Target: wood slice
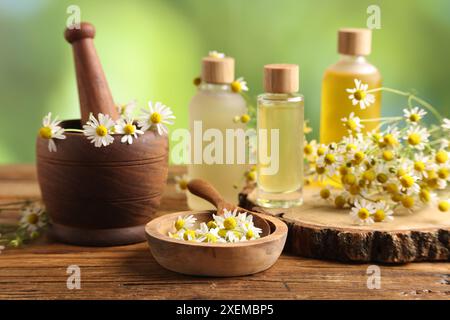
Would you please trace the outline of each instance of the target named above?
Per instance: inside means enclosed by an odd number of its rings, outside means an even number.
[[[278,217],[290,226],[285,250],[294,254],[306,257],[347,262],[402,263],[424,261],[450,261],[450,214],[441,212],[434,208],[425,208],[413,213],[405,212],[396,213],[394,221],[377,223],[369,226],[355,226],[350,218],[348,209],[339,210],[318,197],[318,189],[314,187],[307,187],[304,191],[304,205],[300,207],[287,209],[268,209],[257,206],[255,201],[256,193],[253,186],[248,186],[239,194],[240,206],[246,209]]]

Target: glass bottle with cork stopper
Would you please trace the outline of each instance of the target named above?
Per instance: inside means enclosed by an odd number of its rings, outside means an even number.
[[[354,94],[356,99],[355,106],[349,98],[350,94],[347,89],[356,89],[355,79],[359,80],[363,84],[367,84],[369,90],[375,88],[381,87],[381,76],[377,68],[368,62],[366,58],[371,52],[372,31],[368,29],[347,28],[338,30],[338,51],[341,55],[340,60],[325,71],[322,84],[320,128],[320,142],[327,144],[340,141],[342,137],[348,134],[348,130],[341,121],[342,118],[348,118],[351,113],[362,119],[376,119],[380,118],[381,110],[381,92],[372,93],[374,100],[369,97],[365,90],[357,90]],[[371,122],[365,122],[362,131],[367,132],[377,128],[379,122],[375,121]],[[364,109],[361,109],[360,102],[364,103]]]
[[[237,164],[237,143],[234,143],[234,161],[226,161],[226,129],[245,129],[245,124],[232,121],[236,117],[247,113],[247,105],[245,99],[238,93],[232,91],[231,84],[235,79],[235,60],[231,57],[203,57],[202,62],[201,81],[196,94],[192,99],[189,106],[189,115],[190,129],[192,142],[191,163],[188,167],[188,175],[190,179],[203,179],[211,183],[221,194],[227,202],[237,203],[240,189],[238,185],[242,182],[246,168],[244,164]],[[212,209],[212,205],[200,198],[188,193],[187,198],[189,207],[194,210]],[[216,139],[216,135],[220,135],[223,139],[223,150],[214,150],[212,159],[204,157],[204,153],[209,154],[208,147]],[[208,129],[213,129],[214,137],[210,136],[206,137]]]
[[[304,99],[302,95],[297,93],[299,89],[299,72],[298,65],[290,64],[271,64],[264,67],[264,85],[265,93],[258,97],[257,117],[258,151],[257,203],[261,206],[271,208],[286,208],[301,205],[303,201],[302,195],[303,183],[303,144],[304,138],[303,134],[304,118]]]

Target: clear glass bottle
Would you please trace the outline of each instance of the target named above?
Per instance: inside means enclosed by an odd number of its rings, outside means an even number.
[[[301,205],[303,201],[302,195],[303,183],[303,145],[304,137],[303,133],[304,117],[304,99],[302,95],[296,93],[298,89],[298,65],[277,65],[265,65],[265,93],[258,97],[257,117],[258,147],[257,203],[263,207],[274,208],[284,208]],[[273,175],[274,161],[278,160],[278,171]],[[272,129],[278,130],[278,139],[270,134]],[[272,158],[269,163],[267,157]],[[266,133],[260,131],[266,129]]]
[[[334,142],[340,141],[342,137],[348,134],[347,130],[342,124],[341,119],[349,116],[351,112],[362,119],[376,118],[380,118],[381,112],[381,92],[374,92],[375,102],[362,111],[359,105],[354,106],[349,98],[349,94],[345,89],[350,89],[355,87],[354,79],[361,80],[363,84],[368,84],[369,89],[381,87],[381,76],[377,68],[367,61],[366,56],[370,54],[371,48],[371,31],[367,29],[341,29],[339,32],[339,39],[338,50],[341,55],[340,60],[325,71],[322,84],[320,127],[320,142],[327,144]],[[376,129],[380,122],[373,121],[364,123],[363,133]]]
[[[246,166],[242,164],[226,164],[225,157],[226,157],[225,150],[226,129],[245,129],[245,124],[240,122],[234,123],[233,118],[247,113],[247,105],[245,100],[239,93],[234,93],[231,89],[231,83],[234,79],[234,61],[231,57],[221,58],[213,58],[209,57],[203,59],[202,74],[202,83],[199,85],[197,93],[190,102],[189,111],[190,130],[192,139],[195,139],[194,134],[194,122],[201,121],[203,134],[207,129],[216,129],[220,131],[222,135],[224,148],[223,152],[224,160],[224,164],[209,164],[205,163],[197,164],[194,163],[194,156],[190,157],[192,162],[188,167],[188,175],[190,179],[197,178],[206,180],[212,184],[221,194],[225,200],[231,203],[237,203],[240,189],[238,186],[242,184]],[[196,196],[189,193],[187,193],[188,205],[192,210],[198,210],[213,209],[212,205]],[[202,140],[202,151],[211,142]],[[237,145],[235,142],[235,146],[234,155],[236,160]]]

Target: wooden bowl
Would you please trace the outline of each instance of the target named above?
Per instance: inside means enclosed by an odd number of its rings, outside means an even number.
[[[165,268],[179,273],[191,275],[224,277],[249,275],[266,270],[274,264],[282,252],[286,240],[288,228],[286,224],[278,219],[273,217],[258,215],[267,220],[271,228],[270,235],[254,240],[237,243],[214,243],[216,244],[191,242],[173,239],[167,235],[169,231],[173,231],[173,225],[178,217],[193,214],[197,219],[198,224],[209,221],[214,211],[185,211],[162,216],[150,221],[145,228],[147,238],[152,254],[158,263]]]
[[[145,241],[144,226],[153,216],[159,206],[168,175],[168,136],[160,136],[149,130],[129,145],[120,142],[122,135],[114,135],[114,143],[106,147],[97,148],[81,133],[66,133],[66,140],[56,140],[57,152],[48,152],[48,140],[38,137],[36,143],[38,180],[46,208],[52,222],[50,234],[61,241],[74,244],[99,246],[120,245]],[[63,128],[80,128],[80,120],[71,120],[60,123]]]

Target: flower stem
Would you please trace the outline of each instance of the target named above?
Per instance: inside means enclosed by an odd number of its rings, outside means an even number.
[[[377,88],[369,90],[366,92],[371,93],[380,91],[384,91],[396,94],[403,96],[408,97],[408,105],[411,107],[412,100],[420,104],[426,109],[432,113],[439,121],[443,121],[443,118],[440,114],[431,104],[420,98],[409,92],[406,92],[386,87],[379,87],[381,88]]]

